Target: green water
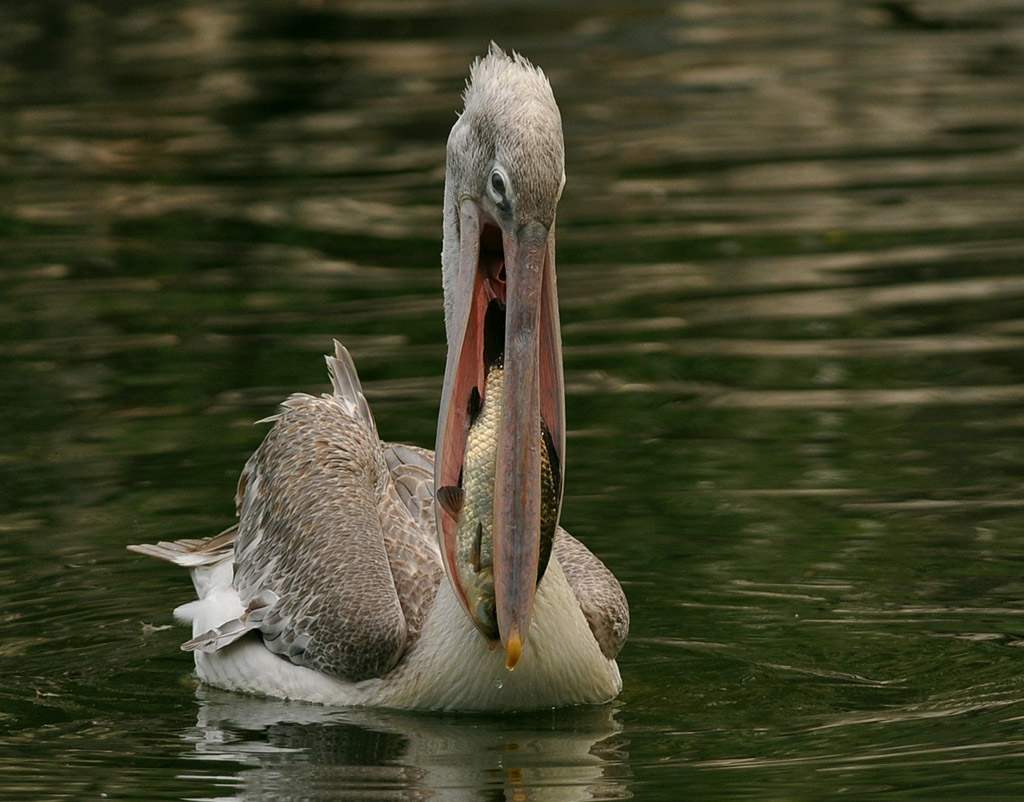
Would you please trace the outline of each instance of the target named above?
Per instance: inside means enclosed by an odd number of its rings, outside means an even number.
[[[71,1],[0,6],[0,800],[113,799],[821,799],[829,797],[947,800],[1024,797],[1024,474],[1024,9],[1008,3],[638,3],[108,3]],[[444,147],[470,61],[493,38],[534,58],[550,75],[564,118],[569,179],[559,211],[558,252],[569,426],[563,523],[615,571],[631,600],[632,634],[620,658],[625,690],[612,705],[513,717],[439,716],[335,710],[215,692],[197,686],[169,610],[191,596],[185,572],[126,552],[126,543],[212,535],[231,523],[236,476],[266,428],[251,425],[291,392],[328,389],[322,358],[335,336],[351,348],[384,438],[431,446],[444,357],[438,264]]]

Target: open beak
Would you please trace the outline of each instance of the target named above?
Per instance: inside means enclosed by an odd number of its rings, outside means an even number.
[[[487,370],[485,346],[495,333],[485,330],[494,320],[486,311],[496,303],[504,313],[504,388],[498,433],[493,510],[493,568],[494,608],[499,639],[505,648],[509,670],[515,667],[528,633],[535,593],[547,560],[541,540],[542,455],[554,466],[554,527],[560,509],[565,445],[563,373],[555,275],[554,228],[533,220],[516,231],[505,231],[484,213],[476,201],[466,199],[460,206],[460,262],[456,287],[455,319],[450,338],[440,410],[435,457],[435,488],[460,488],[474,399],[484,395]],[[446,572],[464,610],[494,646],[494,632],[483,626],[469,601],[466,572],[457,563],[458,508],[438,502],[436,509],[438,533]]]

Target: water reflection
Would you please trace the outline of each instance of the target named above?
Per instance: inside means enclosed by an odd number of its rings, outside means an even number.
[[[232,789],[220,800],[309,799],[348,799],[360,794],[380,799],[469,799],[496,798],[543,802],[629,798],[630,769],[627,745],[613,705],[504,719],[479,716],[440,716],[364,710],[340,710],[236,695],[202,689],[198,692],[200,704],[196,728],[184,737],[195,746],[195,760],[221,762],[219,781]]]

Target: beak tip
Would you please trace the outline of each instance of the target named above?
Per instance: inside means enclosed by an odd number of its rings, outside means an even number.
[[[506,666],[509,671],[514,670],[520,659],[522,648],[522,642],[518,634],[514,634],[507,640],[507,659]]]

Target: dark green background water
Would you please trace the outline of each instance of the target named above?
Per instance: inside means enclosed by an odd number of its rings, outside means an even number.
[[[532,799],[821,799],[830,797],[947,800],[1024,796],[1024,39],[1024,7],[1015,2],[441,2],[52,2],[2,4],[0,9],[0,799]],[[127,543],[212,535],[232,521],[234,481],[266,428],[251,426],[291,392],[327,389],[322,357],[336,336],[352,349],[383,437],[431,445],[444,356],[438,261],[444,146],[470,62],[493,38],[534,58],[549,74],[564,117],[569,181],[559,211],[558,245],[569,428],[565,523],[620,576],[633,608],[632,635],[620,659],[625,688],[614,705],[503,718],[336,711],[197,689],[169,610],[192,595],[185,572],[125,552]]]

